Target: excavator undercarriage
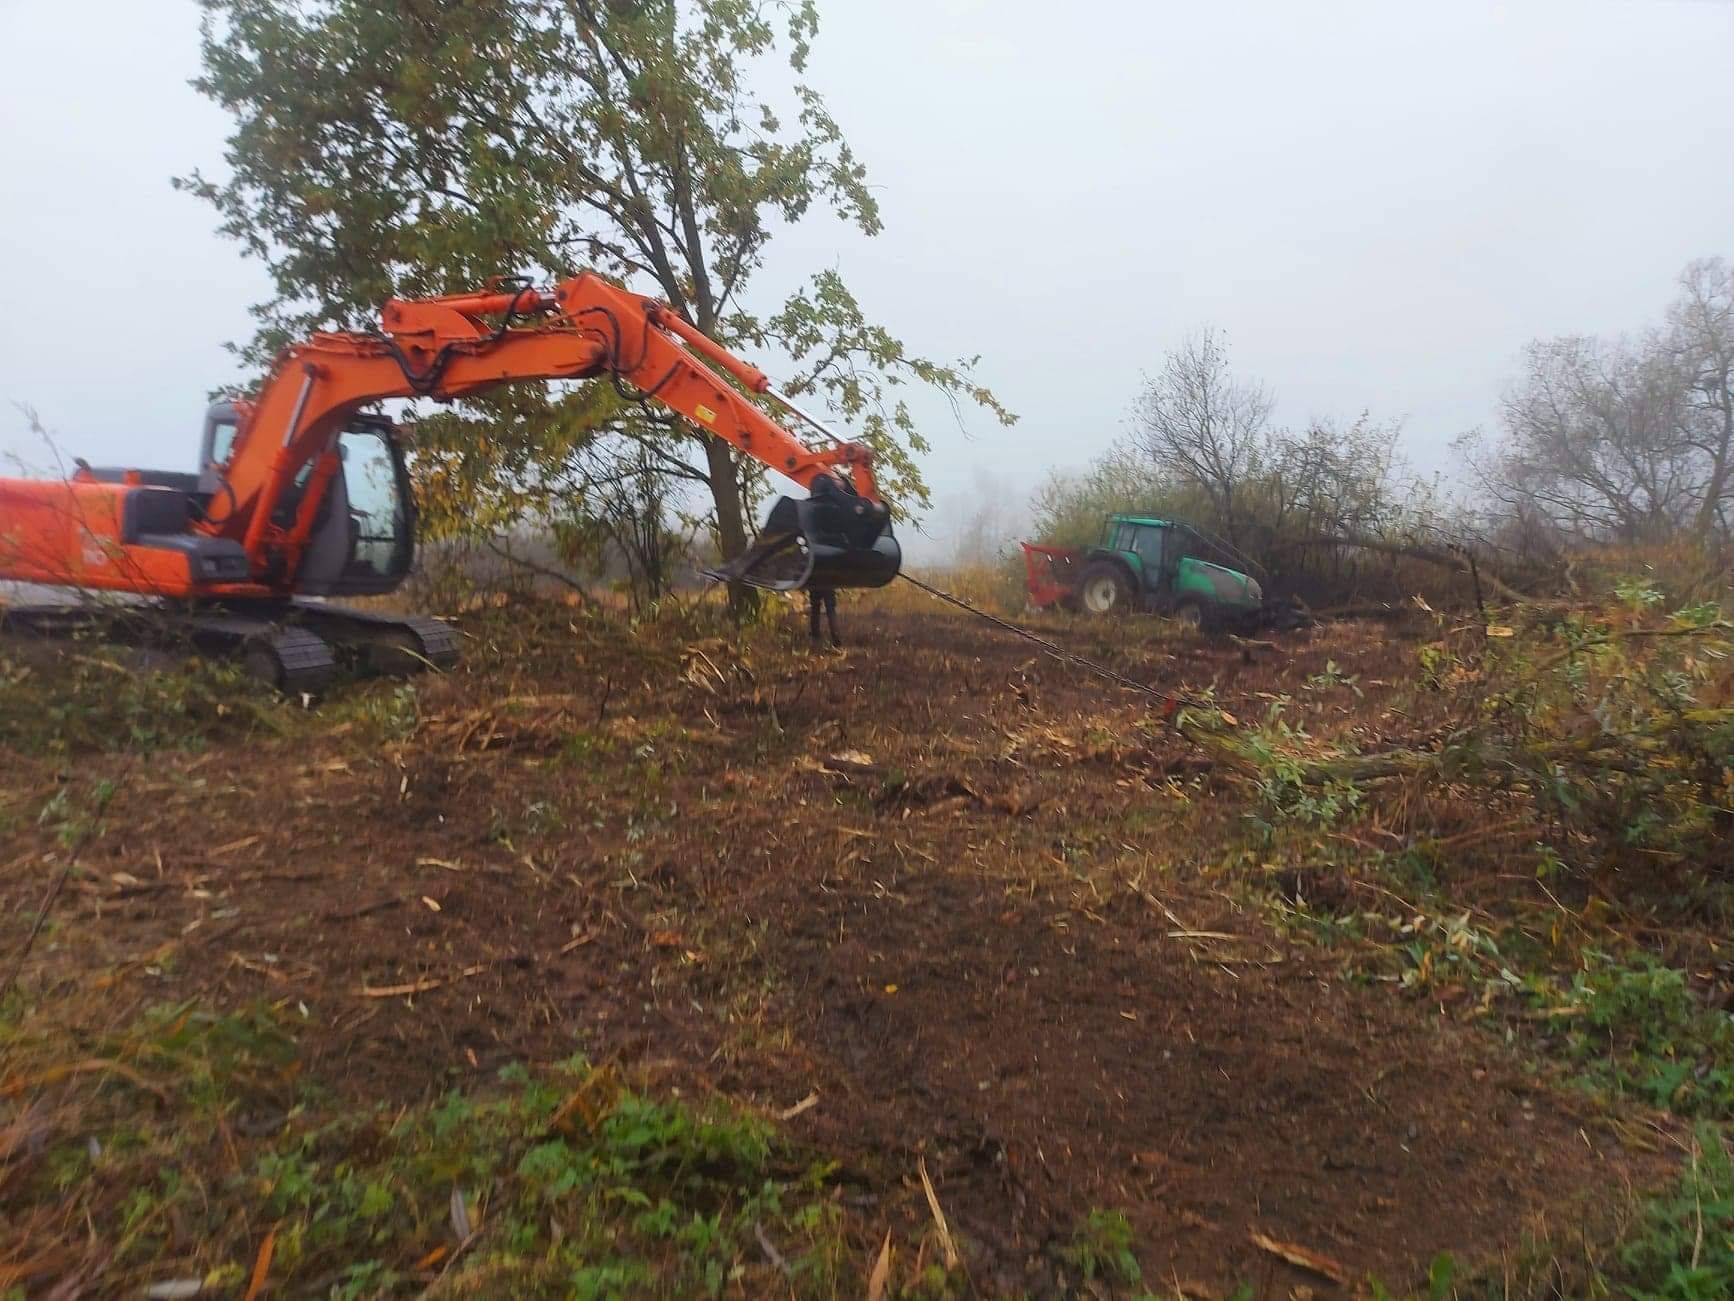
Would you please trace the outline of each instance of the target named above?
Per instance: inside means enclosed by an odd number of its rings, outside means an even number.
[[[307,600],[196,605],[162,602],[89,601],[72,604],[31,604],[0,607],[0,632],[11,636],[65,640],[85,639],[237,660],[253,678],[288,695],[321,693],[340,670],[361,674],[403,675],[455,666],[461,656],[455,629],[427,616],[381,614]]]

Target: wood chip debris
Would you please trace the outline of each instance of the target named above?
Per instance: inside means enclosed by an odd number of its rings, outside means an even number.
[[[1324,1277],[1341,1286],[1347,1286],[1350,1279],[1348,1268],[1336,1260],[1301,1246],[1276,1240],[1256,1231],[1250,1231],[1249,1238],[1256,1246],[1292,1265]]]
[[[1212,931],[1179,929],[1167,932],[1167,937],[1173,939],[1239,941],[1242,937],[1229,933]]]
[[[473,1236],[475,1229],[462,1191],[454,1185],[450,1198],[450,1214],[453,1231],[461,1244]]]
[[[819,1092],[815,1090],[796,1103],[777,1114],[777,1120],[782,1121],[788,1121],[800,1115],[816,1106],[820,1097]]]
[[[242,1301],[255,1301],[263,1290],[268,1277],[273,1256],[277,1226],[273,1225],[268,1231],[258,1251],[248,1285]]]
[[[891,1260],[891,1234],[888,1229],[869,1278],[865,1301],[883,1301],[886,1292]]]
[[[942,1210],[922,1156],[918,1161],[918,1172],[937,1230],[948,1270],[955,1270],[959,1263],[959,1257],[945,1216]]]
[[[421,993],[473,976],[487,969],[490,964],[480,963],[463,969],[454,976],[446,977],[429,977],[402,984],[380,987],[365,985],[354,991],[359,996],[373,998],[399,997]]]

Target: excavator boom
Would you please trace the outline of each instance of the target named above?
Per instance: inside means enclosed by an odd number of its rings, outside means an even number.
[[[226,473],[225,505],[205,526],[209,533],[241,541],[253,564],[255,580],[290,583],[320,505],[318,490],[302,494],[292,526],[273,524],[281,499],[310,464],[313,483],[322,485],[335,470],[335,437],[356,410],[382,399],[412,397],[456,398],[512,381],[614,376],[803,487],[839,468],[849,473],[856,495],[883,514],[867,448],[849,442],[815,452],[799,441],[705,363],[708,358],[754,394],[771,388],[763,372],[735,358],[659,301],[630,292],[588,271],[545,291],[532,288],[412,301],[392,300],[382,311],[383,334],[323,333],[286,351],[243,420]]]
[[[199,475],[82,468],[65,482],[0,479],[0,579],[114,590],[243,612],[254,623],[300,596],[381,593],[401,583],[413,552],[413,515],[396,428],[365,409],[389,398],[459,398],[512,382],[612,377],[626,395],[661,405],[811,492],[810,499],[778,501],[761,542],[712,576],[782,589],[880,586],[897,575],[901,559],[866,446],[841,440],[816,451],[795,437],[747,395],[767,395],[812,422],[773,389],[765,373],[729,353],[664,304],[587,271],[543,289],[517,281],[475,293],[386,303],[378,333],[322,332],[284,350],[253,398],[214,408],[206,423],[206,459]],[[407,651],[440,661],[450,652],[434,628],[418,626],[405,635]],[[367,633],[370,615],[320,613],[324,626]],[[226,450],[215,450],[219,428],[234,430]],[[357,510],[357,493],[377,499]],[[374,627],[375,642],[392,631]]]
[[[514,287],[463,295],[386,303],[380,333],[323,332],[285,350],[256,396],[235,405],[237,429],[224,463],[207,467],[216,488],[188,519],[176,483],[153,482],[150,473],[77,474],[68,484],[0,480],[0,578],[133,590],[174,598],[294,596],[340,466],[339,439],[366,406],[392,398],[460,398],[504,383],[610,375],[803,487],[842,482],[853,513],[888,538],[888,511],[879,496],[867,448],[847,441],[815,451],[797,439],[739,390],[776,396],[763,372],[730,354],[664,304],[587,271],[549,288]],[[848,574],[831,574],[834,586],[877,584],[896,574],[896,558],[880,554],[851,585]]]

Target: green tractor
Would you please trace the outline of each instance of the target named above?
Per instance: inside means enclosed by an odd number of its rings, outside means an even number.
[[[1024,544],[1030,600],[1040,608],[1057,604],[1094,615],[1116,615],[1140,610],[1165,614],[1196,628],[1240,631],[1294,623],[1294,610],[1269,604],[1257,579],[1223,561],[1252,565],[1225,545],[1186,523],[1153,517],[1116,514],[1107,518],[1101,542],[1085,552]]]

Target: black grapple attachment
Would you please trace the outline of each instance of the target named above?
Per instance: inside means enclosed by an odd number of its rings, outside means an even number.
[[[902,553],[891,527],[888,507],[857,495],[851,487],[828,474],[815,479],[808,499],[779,498],[772,507],[758,541],[734,560],[704,572],[708,578],[778,591],[814,590],[821,591],[882,587],[898,576]]]

